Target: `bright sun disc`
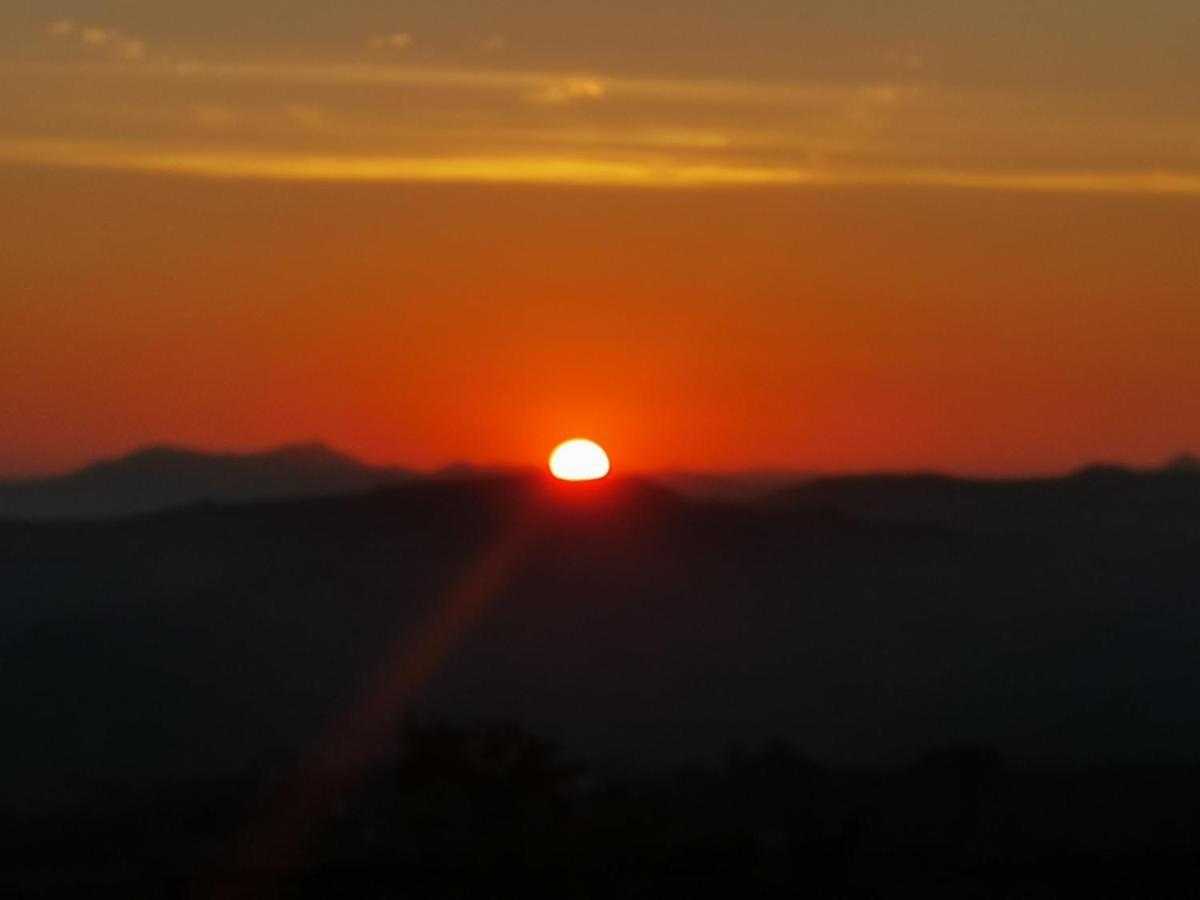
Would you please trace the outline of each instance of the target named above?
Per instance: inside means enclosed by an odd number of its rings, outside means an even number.
[[[572,439],[561,444],[550,454],[549,467],[553,477],[566,481],[591,481],[601,479],[609,474],[610,466],[608,457],[604,450],[595,442],[584,439]]]

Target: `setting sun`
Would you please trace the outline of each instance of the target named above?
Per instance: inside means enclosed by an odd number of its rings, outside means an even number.
[[[610,463],[606,452],[595,442],[585,439],[572,439],[561,444],[550,454],[549,467],[553,477],[567,481],[591,481],[601,479],[608,475],[610,470]]]

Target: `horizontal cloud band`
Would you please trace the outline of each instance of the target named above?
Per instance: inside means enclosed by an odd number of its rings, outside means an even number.
[[[7,140],[0,142],[0,163],[164,174],[210,178],[310,182],[393,182],[474,183],[663,188],[711,188],[765,185],[831,187],[915,187],[1003,191],[1200,196],[1200,171],[1008,171],[935,168],[860,168],[772,166],[702,163],[661,159],[608,159],[584,156],[451,156],[427,157],[275,153],[254,151],[203,152],[95,143],[42,140]]]

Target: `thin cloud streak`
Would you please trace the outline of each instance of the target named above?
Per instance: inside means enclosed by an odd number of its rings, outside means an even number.
[[[368,48],[377,50],[407,50],[414,45],[416,39],[408,32],[395,32],[388,34],[370,36],[367,41]]]
[[[224,179],[318,182],[405,182],[527,184],[629,187],[690,187],[795,183],[807,177],[795,170],[733,165],[683,163],[674,161],[628,161],[583,157],[534,155],[526,156],[424,157],[234,152],[216,153],[127,148],[74,142],[0,141],[0,163],[167,174]]]
[[[195,60],[159,61],[125,69],[121,74],[151,78],[175,78],[214,82],[321,87],[417,87],[511,93],[544,101],[546,96],[577,96],[670,101],[686,105],[719,104],[778,107],[808,106],[840,99],[848,101],[863,97],[893,103],[919,93],[928,86],[917,82],[790,82],[744,81],[698,78],[635,78],[594,73],[451,68],[356,63],[302,64],[266,62],[224,62]],[[95,65],[24,63],[5,66],[9,71],[94,77],[112,73],[111,69]]]
[[[145,57],[147,48],[145,41],[113,28],[78,23],[70,19],[58,19],[48,24],[46,31],[51,38],[58,40],[66,40],[85,48],[102,52],[117,60],[127,62],[137,62]]]
[[[663,158],[606,159],[602,157],[529,155],[434,156],[304,154],[236,151],[215,152],[129,147],[82,142],[9,140],[0,142],[0,163],[135,172],[222,179],[315,182],[476,183],[682,189],[759,186],[826,187],[902,187],[1046,193],[1200,196],[1200,172],[1157,170],[1121,171],[997,171],[939,168],[856,169],[833,167],[763,166],[735,162],[699,163]]]

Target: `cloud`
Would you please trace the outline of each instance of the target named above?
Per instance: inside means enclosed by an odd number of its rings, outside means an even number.
[[[400,156],[321,155],[237,150],[217,151],[155,148],[130,145],[84,142],[0,140],[0,162],[46,165],[69,168],[113,170],[221,179],[311,182],[381,182],[523,184],[666,188],[783,184],[792,184],[811,179],[807,173],[732,163],[682,163],[660,160],[620,160],[581,156],[446,156],[424,157]]]
[[[921,92],[921,83],[836,83],[734,80],[703,78],[648,78],[613,75],[584,75],[533,70],[407,66],[388,64],[191,60],[181,61],[160,60],[139,70],[147,77],[170,75],[215,83],[302,86],[325,88],[375,87],[409,87],[484,92],[512,92],[531,102],[555,104],[620,95],[621,99],[678,104],[681,109],[708,105],[768,109],[796,109],[841,108],[849,103],[880,108]]]
[[[375,50],[386,50],[399,51],[406,50],[414,45],[415,39],[412,34],[405,32],[395,32],[390,34],[370,36],[367,41],[368,47]]]
[[[228,59],[184,60],[157,54],[142,64],[121,67],[82,60],[0,61],[0,76],[58,92],[56,105],[12,117],[5,130],[12,139],[75,140],[106,135],[115,142],[94,157],[113,166],[248,178],[537,181],[548,183],[773,184],[903,185],[984,190],[1191,194],[1200,165],[1200,124],[1168,119],[1158,112],[1075,104],[1074,98],[955,88],[924,79],[816,82],[653,77],[488,66],[432,67],[385,59],[338,62]],[[99,103],[60,102],[101,83],[112,81]],[[82,27],[72,22],[59,40],[83,44]],[[122,138],[136,132],[148,143],[133,145]],[[117,160],[112,146],[135,148]],[[505,169],[504,157],[523,161]],[[390,92],[405,89],[404,104]]]
[[[91,46],[104,46],[111,40],[112,36],[108,30],[92,26],[82,28],[80,33],[82,42],[86,45]]]
[[[143,40],[125,33],[117,29],[77,23],[69,19],[61,19],[51,22],[47,27],[47,32],[53,39],[69,41],[83,48],[103,53],[113,59],[130,62],[142,60],[146,56],[147,46]]]
[[[856,89],[847,96],[842,106],[843,116],[848,122],[867,127],[877,126],[895,112],[903,104],[922,95],[926,90],[925,86],[916,84],[898,84],[880,83],[864,85]]]
[[[495,52],[504,49],[507,45],[507,39],[504,35],[496,34],[483,38],[479,43],[479,48],[486,52]]]
[[[1200,197],[1200,170],[1056,171],[1002,171],[978,169],[764,165],[733,160],[699,163],[684,159],[546,155],[433,156],[308,154],[238,150],[217,151],[78,141],[0,140],[0,163],[124,171],[221,179],[323,182],[480,183],[678,189],[749,187],[898,187],[1041,193],[1148,195]]]
[[[603,97],[607,91],[603,83],[593,78],[585,77],[569,77],[559,80],[552,81],[538,87],[526,94],[526,98],[532,102],[550,104],[562,104],[580,100],[594,100]]]

